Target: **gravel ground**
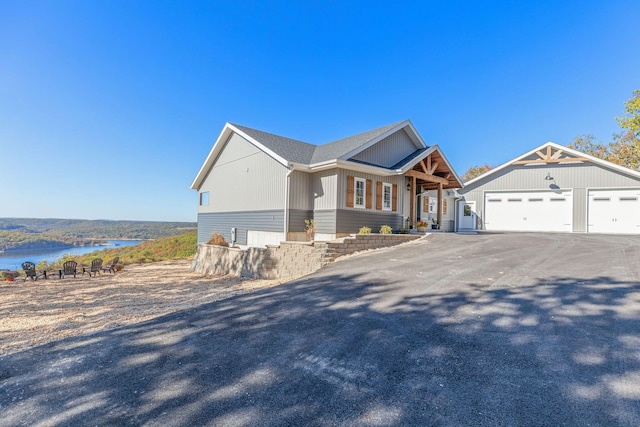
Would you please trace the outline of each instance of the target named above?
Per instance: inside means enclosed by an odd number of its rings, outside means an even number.
[[[80,276],[76,278],[27,280],[17,279],[13,282],[0,281],[0,355],[7,355],[60,339],[136,323],[179,310],[281,284],[284,280],[250,280],[227,276],[223,277],[207,277],[190,271],[190,260],[179,260],[140,265],[129,265],[122,271],[115,274],[101,274],[96,277]]]

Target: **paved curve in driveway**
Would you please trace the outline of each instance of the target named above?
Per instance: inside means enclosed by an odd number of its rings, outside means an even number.
[[[322,425],[640,425],[640,237],[548,234],[488,234],[474,235],[437,234],[413,243],[345,259],[302,279],[274,288],[202,306],[132,326],[57,342],[0,359],[0,425]]]

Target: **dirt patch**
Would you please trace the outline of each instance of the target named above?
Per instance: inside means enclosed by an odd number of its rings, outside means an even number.
[[[281,284],[287,280],[251,280],[234,277],[208,277],[190,272],[190,260],[180,260],[128,266],[121,272],[114,274],[101,274],[96,277],[80,276],[76,278],[26,280],[20,278],[12,282],[0,281],[0,355],[5,355],[64,338],[140,322],[172,312]]]

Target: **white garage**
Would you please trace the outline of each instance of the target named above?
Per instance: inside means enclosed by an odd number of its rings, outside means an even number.
[[[473,208],[472,214],[477,220],[471,225],[488,231],[602,233],[640,235],[640,172],[580,152],[554,143],[548,142],[467,182],[457,191],[460,197],[456,206],[468,206]],[[460,213],[456,229],[467,231]]]
[[[573,201],[571,190],[558,190],[556,191],[521,192],[485,192],[485,200],[484,225],[486,230],[495,231],[537,231],[572,232]]]
[[[634,189],[612,190],[588,190],[588,232],[593,233],[636,234],[640,234],[640,189]]]

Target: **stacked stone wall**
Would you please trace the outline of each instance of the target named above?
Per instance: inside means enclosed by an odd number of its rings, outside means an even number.
[[[341,256],[348,255],[361,251],[393,246],[419,238],[422,236],[410,235],[356,234],[338,240],[326,242],[283,242],[277,246],[267,246],[267,248],[251,248],[244,250],[205,244],[198,245],[196,255],[192,263],[191,270],[202,274],[213,275],[232,275],[244,277],[271,279],[281,279],[305,275],[313,272],[325,266]]]

